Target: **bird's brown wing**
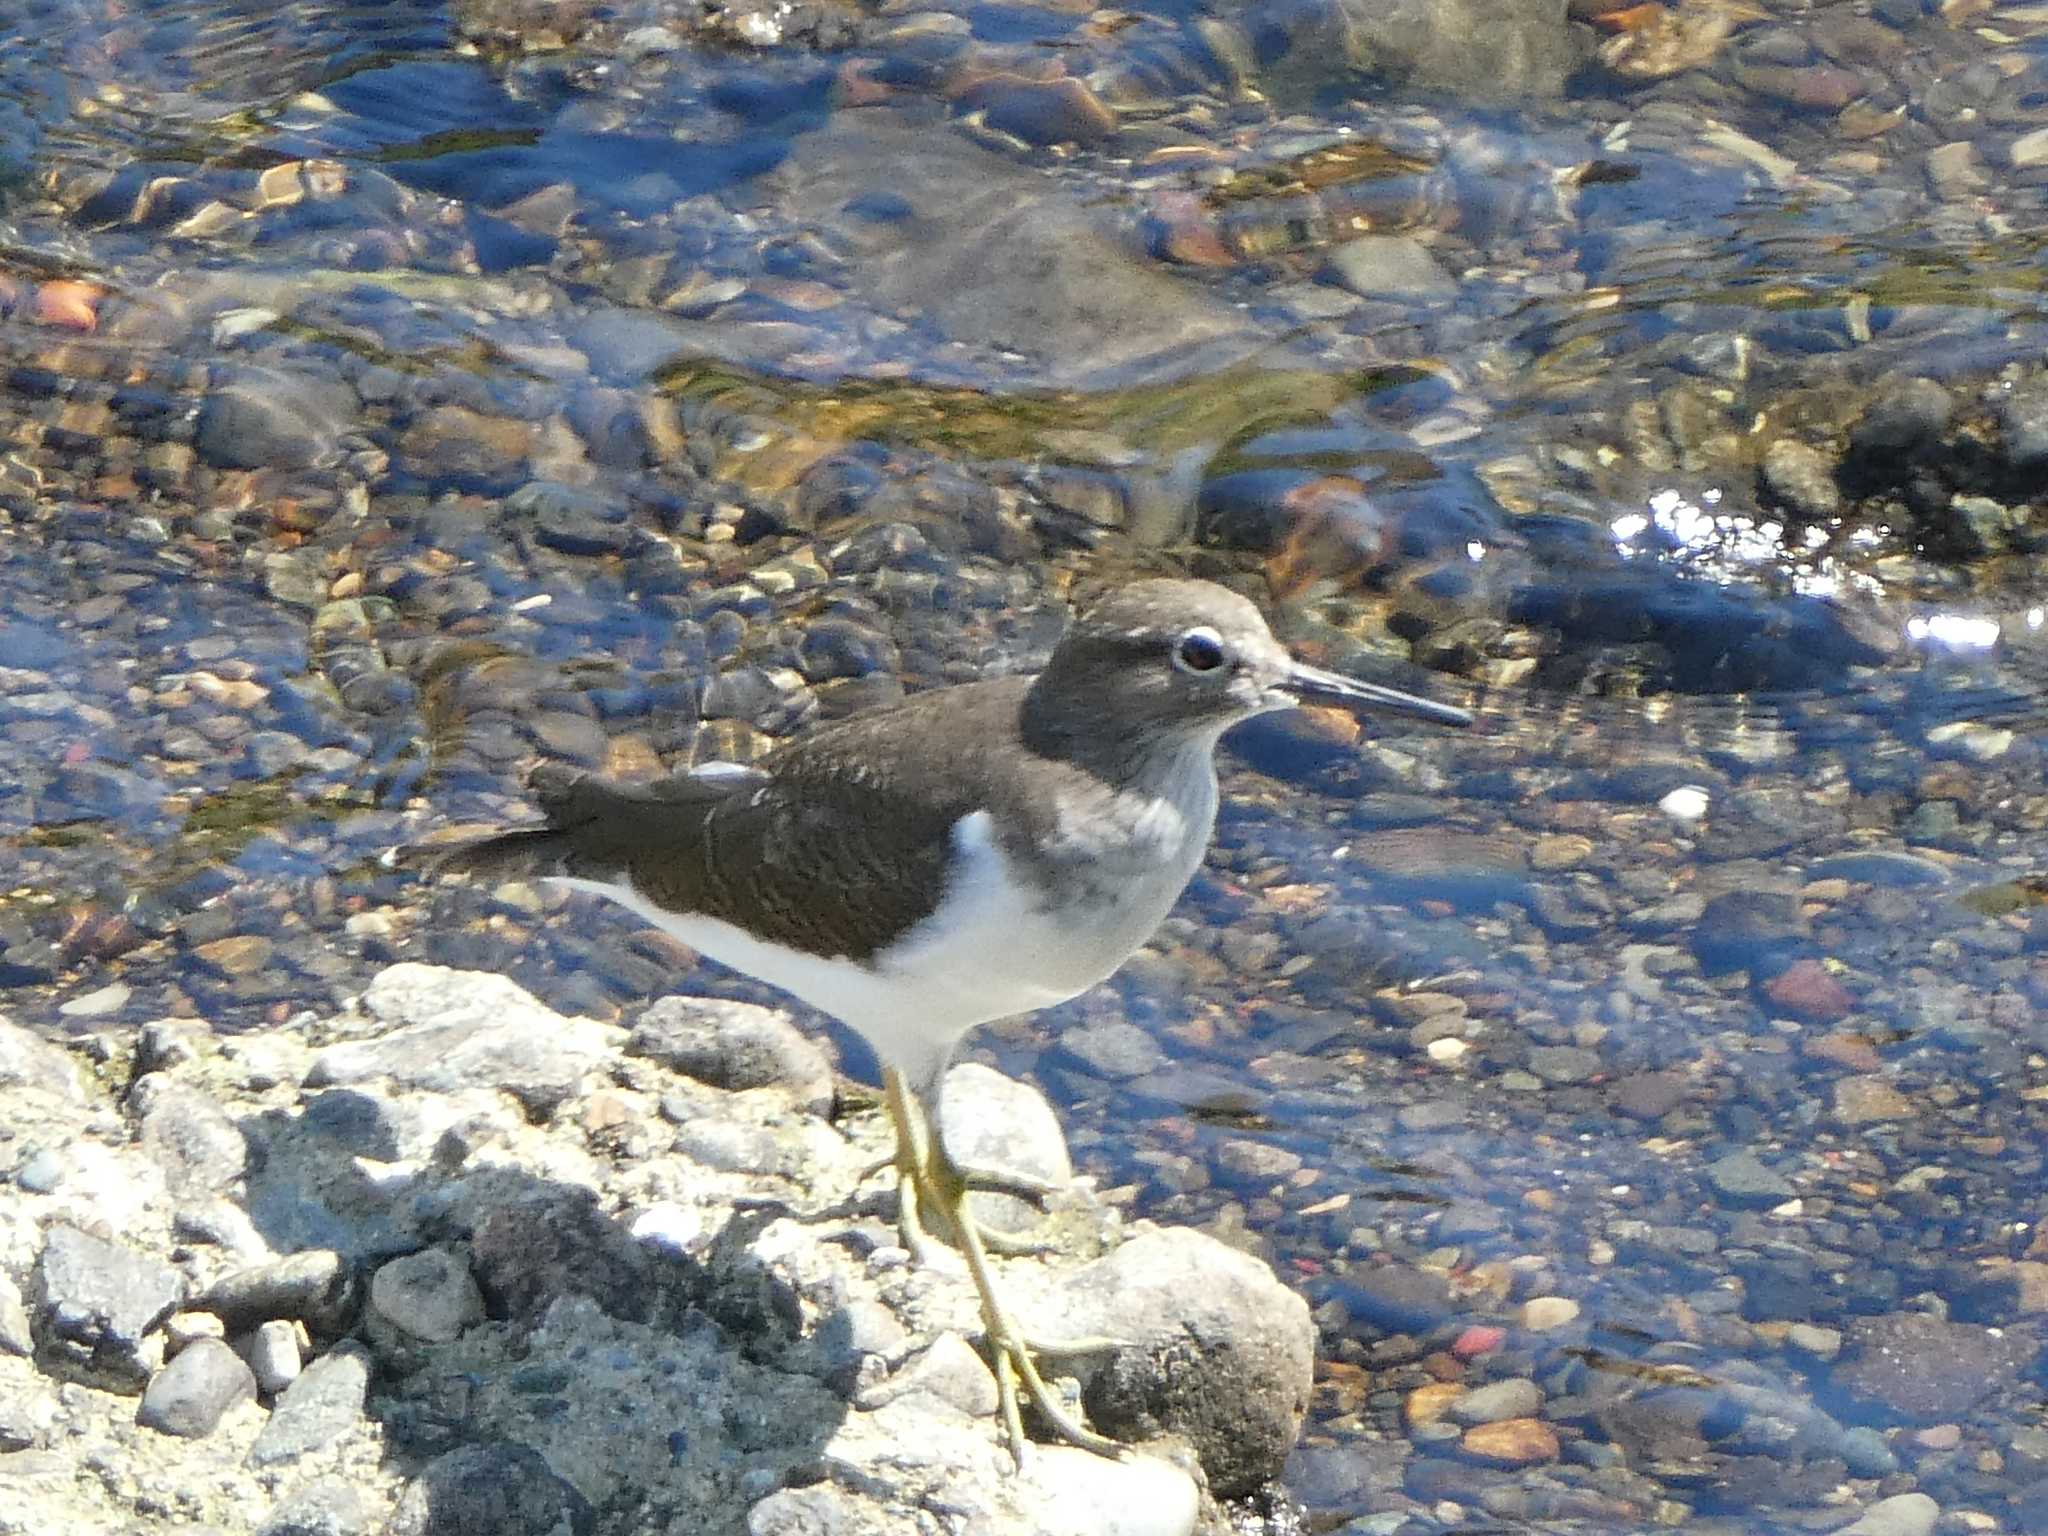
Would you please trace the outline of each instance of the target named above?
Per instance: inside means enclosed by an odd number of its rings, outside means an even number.
[[[943,753],[926,745],[941,716],[989,712],[988,730],[972,733],[978,743],[992,739],[1017,687],[989,683],[921,695],[902,706],[810,732],[770,757],[759,769],[689,774],[647,785],[626,785],[592,774],[538,773],[535,786],[546,824],[493,836],[451,851],[439,867],[505,877],[552,875],[631,885],[641,897],[672,911],[720,918],[764,939],[806,952],[866,961],[933,911],[944,889],[957,821],[988,803],[987,753],[977,748]]]

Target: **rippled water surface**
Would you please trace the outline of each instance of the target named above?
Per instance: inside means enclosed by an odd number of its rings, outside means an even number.
[[[426,886],[379,856],[446,825],[510,818],[538,757],[648,778],[945,682],[1036,665],[1073,601],[1132,572],[1202,573],[1253,593],[1306,655],[1472,706],[1480,725],[1456,736],[1311,716],[1256,722],[1231,740],[1217,850],[1159,940],[1096,995],[984,1033],[976,1047],[1056,1097],[1084,1168],[1137,1214],[1204,1225],[1265,1255],[1311,1299],[1321,1331],[1318,1400],[1289,1484],[1313,1529],[1829,1530],[1882,1495],[1927,1493],[1944,1532],[2048,1530],[2048,1210],[2048,740],[2042,203],[2048,180],[2048,11],[1995,1],[1183,5],[704,3],[251,4],[28,0],[0,15],[0,848],[0,984],[13,1017],[75,1035],[186,1013],[246,1031],[334,1001],[399,956],[510,972],[556,1005],[609,1018],[674,984],[684,958],[614,914],[549,896]],[[1502,1429],[1445,1419],[1440,1384],[1515,1381]]]

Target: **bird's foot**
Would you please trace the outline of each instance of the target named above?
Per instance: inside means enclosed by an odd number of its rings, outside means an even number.
[[[1060,1439],[1097,1454],[1115,1457],[1124,1453],[1119,1443],[1084,1426],[1064,1397],[1046,1381],[1037,1360],[1067,1358],[1119,1347],[1114,1339],[1079,1338],[1047,1342],[1028,1339],[998,1297],[987,1259],[991,1244],[968,1209],[969,1180],[940,1150],[932,1157],[916,1185],[918,1197],[943,1214],[953,1230],[977,1291],[983,1322],[983,1337],[998,1390],[999,1410],[1012,1453],[1021,1469],[1029,1453],[1023,1425],[1020,1394]]]

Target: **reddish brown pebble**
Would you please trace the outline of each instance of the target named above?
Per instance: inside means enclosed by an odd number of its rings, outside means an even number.
[[[1853,1001],[1846,989],[1817,959],[1801,959],[1765,984],[1763,990],[1772,1005],[1791,1017],[1808,1022],[1834,1023],[1851,1011]]]
[[[1497,1350],[1505,1343],[1506,1332],[1502,1327],[1475,1325],[1463,1330],[1451,1346],[1451,1352],[1461,1359],[1470,1360]]]

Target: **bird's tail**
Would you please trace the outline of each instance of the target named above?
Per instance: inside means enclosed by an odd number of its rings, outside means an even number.
[[[573,835],[565,829],[549,825],[494,834],[463,843],[417,849],[422,866],[431,876],[462,875],[487,878],[497,882],[578,874]]]

